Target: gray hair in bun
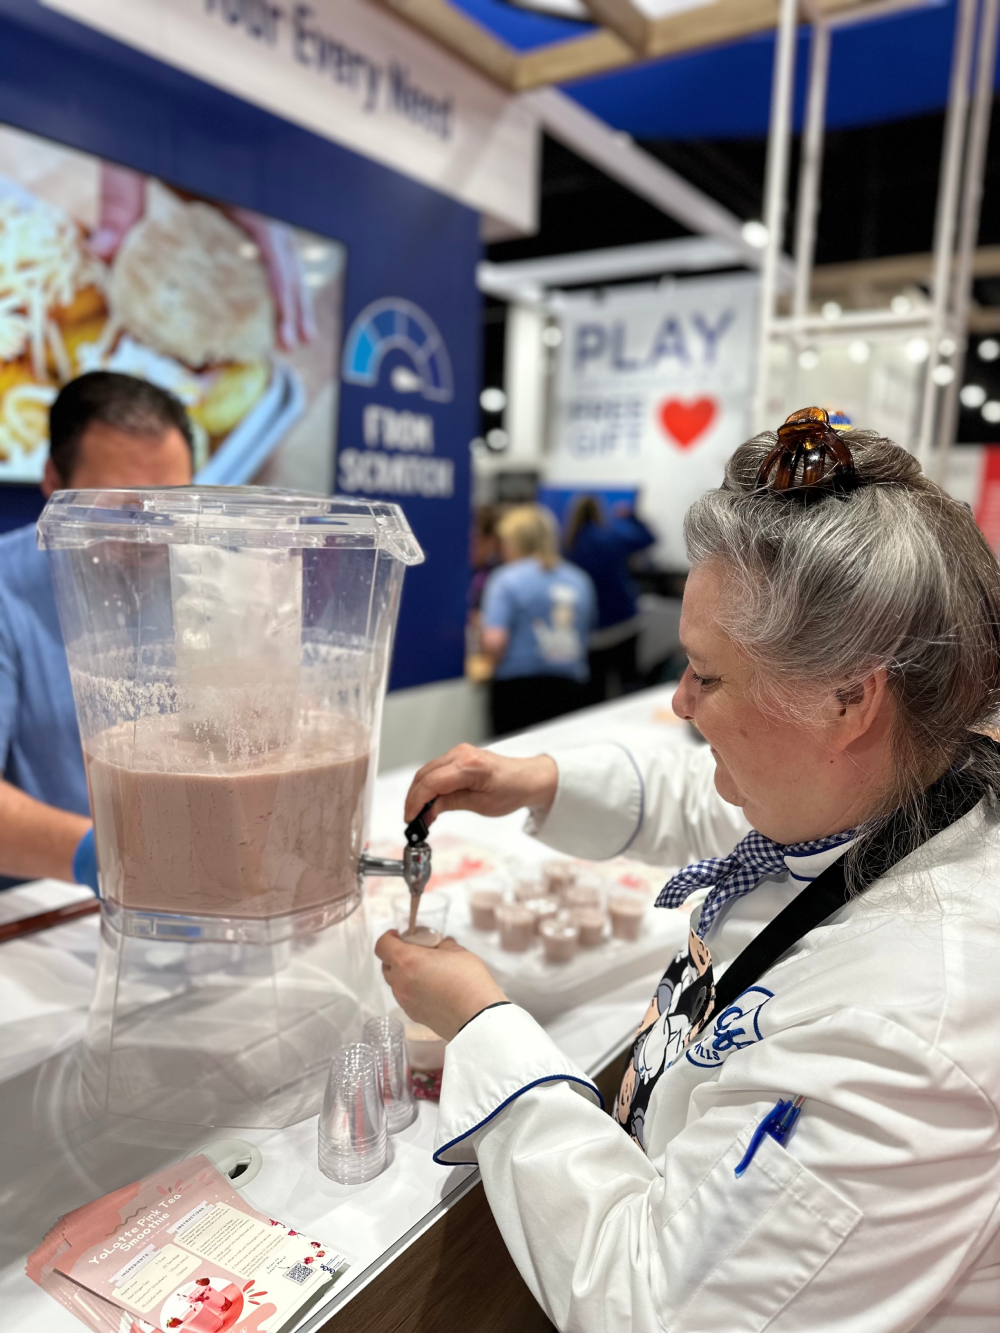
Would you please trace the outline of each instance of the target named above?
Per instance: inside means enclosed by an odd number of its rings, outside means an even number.
[[[852,490],[817,494],[813,502],[797,505],[759,482],[760,467],[779,441],[775,432],[763,432],[739,447],[729,460],[722,486],[705,494],[691,506],[684,525],[688,552],[693,566],[716,560],[725,567],[724,627],[752,663],[761,693],[780,698],[783,706],[805,710],[826,690],[846,700],[873,671],[884,668],[897,705],[895,763],[899,784],[894,803],[919,802],[919,793],[939,774],[959,761],[991,791],[1000,791],[1000,766],[993,746],[980,734],[996,726],[1000,702],[1000,567],[968,508],[927,478],[913,455],[877,433],[855,430],[839,435],[852,454],[856,477]]]

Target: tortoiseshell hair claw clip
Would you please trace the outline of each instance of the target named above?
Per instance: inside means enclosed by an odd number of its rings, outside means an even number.
[[[857,486],[859,481],[850,448],[830,423],[829,415],[824,408],[810,407],[792,413],[777,430],[778,443],[765,457],[758,472],[757,489],[765,489],[794,498],[808,499],[832,492],[846,492]]]

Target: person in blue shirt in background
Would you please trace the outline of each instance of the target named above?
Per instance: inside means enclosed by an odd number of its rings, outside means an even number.
[[[0,751],[4,772],[0,786],[0,886],[42,877],[96,884],[88,793],[78,726],[47,556],[37,548],[34,523],[0,536]],[[91,372],[65,385],[50,409],[50,450],[41,487],[46,497],[59,489],[107,489],[188,485],[192,482],[193,435],[184,408],[171,395],[142,379],[109,372]]]
[[[481,639],[483,650],[494,661],[491,707],[494,735],[504,735],[545,721],[585,705],[588,679],[587,640],[596,623],[597,605],[592,581],[584,572],[559,557],[557,524],[552,514],[541,506],[525,505],[508,512],[497,524],[504,564],[489,575],[483,595]]]
[[[570,560],[588,573],[595,585],[598,605],[598,623],[589,644],[590,700],[595,703],[619,696],[638,685],[636,659],[639,625],[636,588],[629,566],[630,556],[655,544],[656,536],[629,510],[615,512],[610,522],[605,522],[600,502],[594,495],[583,495],[576,500],[567,523],[565,547]]]

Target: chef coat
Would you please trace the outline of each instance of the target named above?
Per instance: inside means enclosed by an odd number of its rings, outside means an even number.
[[[525,1281],[560,1330],[815,1333],[996,1333],[1000,1323],[1000,822],[984,802],[918,849],[803,939],[736,1001],[739,1023],[728,1008],[671,1060],[652,1091],[644,1121],[645,1151],[599,1108],[598,1090],[521,1008],[490,1008],[465,1027],[446,1050],[436,1157],[442,1163],[477,1162],[497,1223]],[[549,846],[595,859],[628,852],[663,865],[727,854],[748,829],[741,812],[718,798],[708,749],[642,755],[611,744],[554,754],[560,773],[555,803],[530,829]],[[727,907],[707,935],[718,972],[840,852],[837,848],[788,866]],[[744,1176],[733,1174],[755,1130],[780,1098],[806,1097],[794,1134],[783,1147],[765,1134]]]

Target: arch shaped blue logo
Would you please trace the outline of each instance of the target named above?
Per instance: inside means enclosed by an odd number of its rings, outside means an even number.
[[[420,307],[403,298],[384,298],[367,305],[354,320],[346,338],[343,357],[342,378],[347,383],[369,386],[378,384],[382,364],[387,353],[395,349],[404,353],[410,365],[398,364],[392,369],[391,384],[398,393],[418,392],[428,401],[444,403],[453,398],[452,367],[445,343],[435,323]]]

